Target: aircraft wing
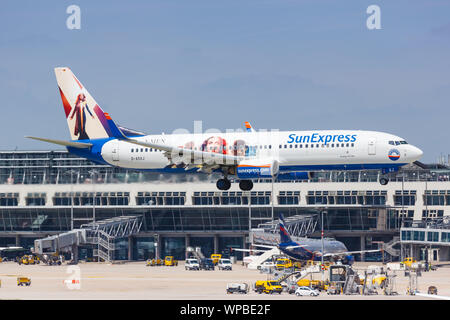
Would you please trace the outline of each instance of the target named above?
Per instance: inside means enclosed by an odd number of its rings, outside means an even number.
[[[253,246],[265,248],[271,249],[275,248],[279,248],[276,246],[265,245],[257,244],[253,244]]]
[[[307,245],[298,245],[294,246],[288,246],[284,248],[289,250],[290,249],[298,248],[302,247],[300,248],[307,247],[309,246]]]
[[[238,249],[232,248],[231,251],[235,251],[248,252],[265,252],[268,250],[264,250],[254,249],[255,250],[247,249]]]
[[[374,252],[378,252],[383,250],[379,249],[377,250],[372,250],[354,251],[345,252],[333,253],[326,253],[322,256],[325,256],[323,257],[332,256],[349,255],[358,254]]]
[[[200,151],[170,146],[169,145],[157,144],[133,139],[126,137],[124,140],[130,143],[163,151],[165,155],[172,164],[176,164],[183,163],[187,164],[186,170],[191,168],[198,167],[205,168],[204,172],[211,172],[207,170],[218,168],[222,165],[228,165],[230,166],[240,164],[238,163],[246,158],[218,153]]]

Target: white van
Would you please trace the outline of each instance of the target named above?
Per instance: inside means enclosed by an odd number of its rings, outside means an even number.
[[[232,270],[232,264],[230,259],[220,259],[218,263],[218,266],[219,270]]]
[[[193,258],[190,258],[185,261],[185,270],[199,270],[199,264],[198,260]]]

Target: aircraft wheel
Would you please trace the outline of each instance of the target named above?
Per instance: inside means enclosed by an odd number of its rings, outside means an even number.
[[[380,178],[379,182],[380,182],[381,185],[387,185],[389,181],[389,179],[387,178]]]
[[[250,180],[242,180],[239,182],[239,186],[242,191],[248,191],[252,190],[253,186],[253,182]]]
[[[231,184],[229,180],[227,179],[218,179],[216,183],[216,187],[220,190],[229,190],[231,186]]]

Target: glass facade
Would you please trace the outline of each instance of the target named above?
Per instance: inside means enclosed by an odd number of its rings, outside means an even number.
[[[133,257],[136,260],[143,260],[152,259],[156,257],[156,252],[155,241],[153,237],[135,237],[137,238],[133,238],[133,250],[134,248]]]
[[[164,258],[166,256],[174,256],[175,259],[180,260],[184,260],[185,258],[185,253],[186,249],[185,242],[185,238],[183,237],[162,237],[161,242],[161,254],[160,258]]]

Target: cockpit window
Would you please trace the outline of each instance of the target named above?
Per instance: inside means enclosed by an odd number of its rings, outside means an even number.
[[[389,141],[388,143],[391,145],[396,145],[405,144],[409,144],[405,141],[404,140],[400,141]]]

